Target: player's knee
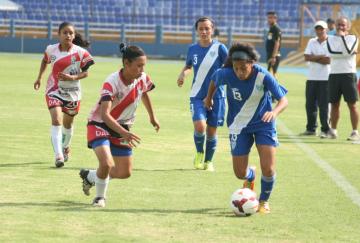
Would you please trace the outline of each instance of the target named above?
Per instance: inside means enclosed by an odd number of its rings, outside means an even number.
[[[262,171],[262,175],[266,177],[271,177],[275,175],[275,170],[271,168],[267,168],[269,169],[263,169]]]
[[[126,179],[130,177],[131,175],[131,171],[122,171],[118,172],[112,173],[111,177],[113,178],[122,179]]]
[[[246,175],[246,169],[244,170],[239,170],[235,171],[235,174],[237,178],[242,180],[245,179]]]

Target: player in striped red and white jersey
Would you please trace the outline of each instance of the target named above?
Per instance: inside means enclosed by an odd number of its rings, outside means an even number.
[[[115,178],[126,179],[131,175],[132,167],[132,149],[136,144],[140,142],[140,138],[129,131],[134,122],[136,109],[141,99],[149,115],[151,123],[157,132],[160,126],[154,114],[150,98],[148,92],[155,87],[149,76],[144,73],[144,67],[146,63],[146,57],[144,51],[140,48],[136,46],[126,46],[121,43],[120,48],[123,55],[123,63],[124,67],[121,70],[111,74],[105,81],[102,88],[100,99],[90,113],[87,131],[88,147],[93,149],[99,161],[99,166],[97,170],[90,170],[84,169],[80,170],[80,176],[83,181],[83,191],[87,196],[92,185],[96,185],[96,196],[93,202],[94,206],[104,207],[107,187],[109,182],[109,178]]]
[[[74,117],[78,112],[80,107],[81,93],[80,79],[88,77],[88,68],[94,64],[93,58],[88,51],[83,48],[89,46],[88,42],[82,39],[81,35],[75,32],[75,28],[71,23],[63,22],[59,27],[58,33],[59,35],[59,43],[47,46],[40,68],[38,77],[34,84],[34,89],[38,90],[40,87],[42,76],[45,71],[48,64],[51,64],[52,70],[47,81],[46,92],[46,100],[50,113],[52,121],[51,136],[52,145],[55,153],[55,167],[62,167],[68,159],[70,148],[70,143],[73,132],[73,121]]]

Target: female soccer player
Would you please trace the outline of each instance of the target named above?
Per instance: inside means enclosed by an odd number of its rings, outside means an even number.
[[[97,170],[92,170],[82,169],[79,174],[83,181],[83,191],[88,196],[90,188],[95,184],[96,188],[96,196],[93,201],[93,205],[99,207],[105,207],[105,201],[109,178],[114,178],[125,179],[130,177],[132,169],[132,149],[136,144],[140,142],[140,137],[128,131],[134,122],[135,112],[139,102],[142,101],[149,115],[151,123],[157,132],[160,127],[159,123],[154,114],[151,101],[147,92],[151,90],[155,87],[150,78],[144,71],[144,67],[146,63],[146,56],[143,50],[136,46],[126,46],[122,43],[119,48],[122,54],[123,68],[119,71],[112,73],[105,81],[102,88],[100,99],[90,114],[87,128],[88,146],[94,150],[99,162],[99,166]]]
[[[51,133],[51,140],[55,155],[55,167],[62,167],[68,159],[70,151],[70,143],[73,132],[73,121],[78,112],[80,107],[81,94],[80,79],[88,77],[88,68],[94,64],[93,57],[83,47],[89,47],[89,42],[83,40],[80,34],[76,33],[74,26],[70,23],[64,22],[60,24],[58,31],[59,39],[59,43],[47,46],[37,79],[34,83],[34,89],[37,90],[40,88],[41,80],[48,64],[52,64],[52,70],[47,82],[46,93],[46,101],[51,117],[52,122]]]
[[[278,144],[277,136],[275,126],[275,119],[281,111],[285,109],[288,103],[285,95],[287,92],[275,79],[271,74],[255,62],[258,61],[259,55],[251,45],[235,43],[230,49],[228,58],[224,67],[215,72],[212,78],[209,88],[207,96],[204,101],[204,105],[209,109],[213,106],[212,98],[215,92],[216,88],[222,85],[227,85],[227,99],[229,108],[227,118],[234,172],[237,177],[245,180],[244,186],[254,190],[255,171],[255,167],[248,167],[249,152],[255,140],[256,146],[259,154],[262,173],[261,184],[261,188],[259,212],[264,213],[270,213],[268,201],[275,179],[275,148]],[[271,96],[272,94],[278,101],[273,110]]]
[[[197,169],[204,169],[208,171],[214,171],[214,166],[212,160],[217,144],[216,130],[218,126],[222,126],[224,122],[225,106],[225,93],[223,88],[219,87],[214,96],[214,105],[211,111],[206,110],[203,104],[203,100],[206,96],[212,73],[224,64],[227,56],[227,49],[224,45],[217,41],[212,39],[212,35],[214,31],[214,25],[213,20],[208,17],[200,17],[195,24],[195,28],[199,37],[199,42],[190,46],[187,55],[186,64],[179,76],[177,82],[178,86],[182,87],[185,78],[190,72],[192,67],[194,67],[194,76],[190,96],[190,109],[192,114],[192,118],[194,126],[194,140],[197,153],[194,160],[194,167]],[[204,156],[205,131],[206,133],[206,142],[205,159]]]

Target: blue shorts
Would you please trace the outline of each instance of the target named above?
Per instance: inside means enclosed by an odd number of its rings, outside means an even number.
[[[92,149],[94,149],[99,146],[110,146],[111,154],[114,156],[131,156],[132,154],[132,149],[130,148],[123,147],[119,147],[115,145],[111,144],[110,140],[107,138],[99,138],[101,139],[94,140],[90,145]]]
[[[203,100],[195,98],[191,98],[193,99],[190,99],[190,110],[192,114],[192,120],[195,121],[202,120],[206,120],[207,124],[213,127],[223,126],[224,122],[225,112],[226,106],[225,102],[225,98],[220,98],[212,100],[214,101],[214,103],[212,109],[213,110],[208,110],[204,107]]]
[[[277,137],[276,129],[272,129],[270,130],[251,132],[243,132],[239,134],[231,134],[229,135],[231,151],[232,156],[237,156],[248,155],[254,142],[254,140],[257,145],[267,145],[271,146],[276,147],[279,145]]]

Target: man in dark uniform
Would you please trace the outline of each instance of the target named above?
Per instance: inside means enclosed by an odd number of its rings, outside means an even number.
[[[269,71],[276,77],[277,68],[278,68],[280,60],[280,56],[281,36],[281,31],[278,25],[277,24],[277,16],[276,12],[272,11],[271,11],[267,13],[267,19],[269,26],[269,30],[267,34],[266,41],[266,51],[267,55],[268,71]]]

